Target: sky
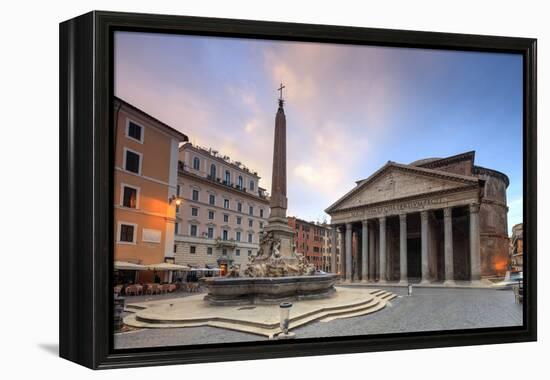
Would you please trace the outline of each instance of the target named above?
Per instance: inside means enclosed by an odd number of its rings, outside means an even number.
[[[284,83],[285,112],[287,123],[287,176],[288,214],[312,221],[331,220],[323,211],[356,185],[355,181],[366,178],[390,160],[406,164],[426,157],[444,157],[475,150],[475,164],[503,172],[511,179],[508,189],[508,228],[522,221],[522,56],[514,54],[362,46],[126,32],[115,32],[115,95],[186,134],[195,145],[212,148],[258,172],[261,177],[260,186],[270,190],[274,126],[279,84]]]

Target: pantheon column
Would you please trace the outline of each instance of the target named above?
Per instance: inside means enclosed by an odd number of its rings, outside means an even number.
[[[452,220],[452,208],[448,207],[443,209],[444,215],[444,252],[445,274],[445,278],[444,285],[453,286],[455,285],[454,278],[454,271],[453,264],[454,266],[453,251],[453,243]]]
[[[346,224],[345,243],[345,250],[346,260],[345,258],[346,273],[345,277],[347,282],[352,282],[352,226],[351,222]]]
[[[429,277],[428,251],[428,243],[429,245],[428,236],[428,211],[421,211],[420,215],[421,217],[421,277],[422,275],[421,282],[425,284],[429,283],[428,275]]]
[[[342,235],[344,235],[343,234],[340,228],[338,228],[337,232],[339,239],[340,244],[339,245],[339,256],[340,260],[339,263],[339,267],[340,275],[342,279],[345,279],[345,249],[345,240]]]
[[[333,225],[332,227],[331,234],[331,272],[333,273],[337,273],[337,227]]]
[[[408,283],[407,262],[407,214],[399,214],[400,226],[400,283],[404,284]]]
[[[481,277],[480,258],[480,243],[479,220],[479,211],[480,205],[476,203],[469,206],[470,218],[470,251],[471,259],[470,257],[471,269],[471,282],[480,281]]]
[[[376,260],[376,256],[377,256],[375,252],[376,248],[375,242],[376,238],[376,233],[374,228],[370,228],[369,231],[369,252],[371,253],[369,257],[369,270],[370,280],[375,283],[377,273],[376,272],[376,268],[375,264]]]
[[[379,282],[382,283],[386,282],[386,223],[386,217],[384,216],[379,218],[379,277]]]
[[[363,219],[362,224],[362,246],[361,250],[362,272],[362,282],[368,282],[368,243],[369,237],[368,221]]]

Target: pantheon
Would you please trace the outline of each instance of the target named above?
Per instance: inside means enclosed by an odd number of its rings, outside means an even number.
[[[346,281],[440,284],[447,286],[454,286],[465,281],[481,286],[486,278],[503,275],[508,266],[508,251],[506,190],[509,184],[509,178],[501,172],[475,165],[475,152],[471,151],[444,158],[431,158],[416,161],[410,164],[402,164],[390,161],[367,178],[356,182],[356,186],[325,210],[331,217],[333,243],[338,241],[336,234],[342,234],[338,251],[340,256],[340,274]],[[332,268],[336,268],[338,250],[332,249],[331,254]]]

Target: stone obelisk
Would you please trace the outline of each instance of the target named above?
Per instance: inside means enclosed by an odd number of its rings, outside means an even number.
[[[274,141],[270,208],[270,214],[267,225],[265,228],[265,233],[271,233],[273,238],[281,242],[280,249],[280,253],[283,258],[291,260],[295,258],[292,247],[293,241],[293,232],[289,225],[286,217],[287,203],[286,180],[286,119],[284,111],[284,101],[282,96],[283,84],[279,87],[280,95],[278,101],[278,108],[275,119]]]

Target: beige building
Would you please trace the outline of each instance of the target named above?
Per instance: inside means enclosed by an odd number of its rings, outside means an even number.
[[[323,237],[322,258],[322,270],[326,272],[335,273],[339,273],[339,252],[338,248],[340,243],[340,234],[333,235],[332,231],[333,227],[328,224],[324,223],[322,224],[326,231]],[[331,258],[333,249],[337,250],[336,251],[336,266],[334,269],[332,266],[332,262]],[[331,241],[334,236],[337,239],[335,244]]]
[[[523,256],[524,252],[523,245],[523,225],[524,224],[520,223],[513,226],[512,231],[512,235],[510,238],[510,247],[511,269],[513,271],[523,271]]]
[[[233,161],[228,157],[221,155],[216,151],[195,146],[187,142],[179,150],[178,192],[183,201],[177,213],[175,257],[176,263],[199,267],[219,267],[223,274],[231,264],[245,265],[248,261],[248,256],[257,254],[262,231],[269,216],[269,201],[266,191],[259,186],[260,177],[241,163]]]
[[[344,237],[341,242],[342,271],[347,281],[358,280],[366,281],[441,282],[452,286],[458,280],[478,281],[484,278],[504,275],[509,265],[506,192],[509,182],[507,175],[495,170],[474,165],[475,152],[468,152],[449,157],[425,159],[408,164],[400,164],[390,161],[368,178],[357,181],[356,186],[326,210],[331,216],[331,223]]]
[[[177,188],[178,152],[179,143],[187,140],[186,136],[151,116],[122,100],[117,98],[114,102],[115,132],[114,214],[115,244],[114,254],[115,260],[145,265],[162,263],[174,258],[175,199]],[[141,272],[139,281],[151,280],[151,273]]]

